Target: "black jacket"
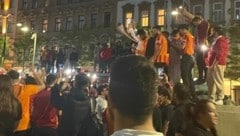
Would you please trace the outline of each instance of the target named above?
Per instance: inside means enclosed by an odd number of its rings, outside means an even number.
[[[70,91],[70,93],[64,94],[60,96],[59,90],[60,92],[60,86],[56,85],[52,88],[52,95],[51,97],[53,105],[55,105],[58,109],[62,110],[62,114],[59,126],[59,136],[75,136],[79,135],[81,126],[86,118],[89,116],[90,116],[91,111],[90,106],[90,102],[88,97],[87,94],[85,94],[83,90],[79,88],[72,88]],[[73,92],[77,92],[78,93],[73,93]]]

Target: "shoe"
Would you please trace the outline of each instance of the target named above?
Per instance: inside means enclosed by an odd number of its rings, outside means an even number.
[[[194,82],[195,85],[200,85],[204,83],[205,83],[205,79],[198,79],[195,81]]]
[[[217,105],[223,105],[223,100],[216,100],[214,103]]]

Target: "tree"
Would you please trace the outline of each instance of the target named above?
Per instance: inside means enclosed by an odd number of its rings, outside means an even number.
[[[31,38],[32,34],[31,33],[27,33],[25,34],[21,37],[17,39],[16,40],[14,44],[16,54],[17,54],[16,60],[14,60],[18,63],[16,64],[22,66],[24,69],[24,67],[27,62],[29,65],[32,60],[33,56],[33,44],[34,44],[32,39]],[[36,50],[37,53],[40,47],[39,45],[40,45],[44,42],[44,38],[38,35],[37,42],[37,44]]]
[[[239,80],[240,78],[240,62],[239,64],[240,56],[240,31],[236,31],[239,30],[240,30],[240,23],[237,24],[229,28],[228,33],[229,31],[230,43],[230,51],[228,59],[228,62],[225,75],[232,80]]]

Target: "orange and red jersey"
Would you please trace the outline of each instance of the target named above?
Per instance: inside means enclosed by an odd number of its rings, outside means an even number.
[[[189,32],[187,32],[182,36],[184,37],[182,37],[184,42],[183,49],[183,54],[192,55],[194,54],[194,44],[195,44],[193,35]]]
[[[158,51],[159,51],[159,52],[156,58],[156,62],[161,63],[163,63],[168,64],[169,62],[168,46],[168,42],[165,36],[161,34],[159,34],[156,39],[155,43],[155,47],[153,48],[155,48],[155,52]]]

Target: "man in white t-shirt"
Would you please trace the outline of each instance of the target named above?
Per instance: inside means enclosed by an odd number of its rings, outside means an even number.
[[[155,131],[153,126],[152,117],[154,107],[157,101],[157,93],[156,86],[157,74],[154,67],[146,58],[142,56],[131,55],[127,56],[121,57],[114,61],[111,68],[109,90],[109,98],[114,120],[114,127],[115,131],[112,136],[163,136],[163,134]]]

